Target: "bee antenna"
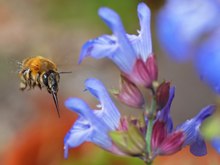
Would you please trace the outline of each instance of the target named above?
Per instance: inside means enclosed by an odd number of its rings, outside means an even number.
[[[59,72],[59,74],[69,74],[73,72],[71,71],[63,71]]]

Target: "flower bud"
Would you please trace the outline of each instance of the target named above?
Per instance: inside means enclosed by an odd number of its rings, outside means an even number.
[[[142,108],[145,103],[145,102],[144,98],[142,94],[136,85],[126,78],[127,77],[121,76],[121,78],[120,91],[114,91],[113,93],[117,98],[118,99],[123,103],[129,106],[137,108]]]
[[[170,82],[165,82],[164,80],[164,82],[160,84],[156,91],[156,95],[157,109],[160,110],[166,105],[169,98],[170,84]]]
[[[141,59],[137,59],[131,73],[128,75],[126,75],[134,84],[144,86],[148,88],[152,86],[153,81],[157,80],[158,74],[158,68],[156,62],[155,56],[152,54],[147,58],[146,62]]]
[[[110,132],[109,135],[110,136],[113,143],[120,151],[126,155],[142,157],[144,152],[145,152],[146,145],[145,141],[144,136],[141,131],[137,124],[133,124],[132,120],[128,118],[124,118],[121,120],[121,124],[124,126],[120,126],[120,127],[118,130]],[[137,119],[137,123],[142,122]],[[126,126],[124,125],[125,123],[126,125]]]

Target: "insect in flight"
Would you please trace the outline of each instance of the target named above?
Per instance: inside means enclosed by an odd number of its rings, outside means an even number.
[[[60,78],[60,73],[70,73],[68,72],[58,72],[58,70],[56,64],[50,60],[44,57],[40,56],[34,56],[36,57],[31,57],[24,59],[21,63],[21,68],[19,72],[20,82],[20,90],[25,90],[28,86],[30,90],[32,87],[33,89],[36,85],[37,86],[41,89],[42,87],[46,87],[48,92],[52,94],[58,115],[59,118],[60,116],[57,93],[58,93],[58,85]]]

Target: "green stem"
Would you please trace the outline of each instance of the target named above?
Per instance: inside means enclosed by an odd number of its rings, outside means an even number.
[[[146,114],[148,114],[148,123],[147,127],[146,140],[145,138],[146,142],[146,147],[148,155],[148,159],[151,160],[152,156],[151,147],[151,139],[153,128],[154,114],[156,110],[156,101],[154,96],[153,96],[150,109],[146,109]]]
[[[146,138],[146,142],[147,152],[149,156],[150,159],[151,157],[151,140],[153,125],[153,119],[149,119],[148,122],[147,129]]]
[[[146,162],[146,165],[152,165],[153,163],[151,160],[150,162]]]

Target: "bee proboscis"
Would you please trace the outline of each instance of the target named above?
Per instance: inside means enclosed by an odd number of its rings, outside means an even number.
[[[42,87],[46,87],[48,92],[52,94],[58,115],[60,118],[60,116],[57,93],[58,93],[58,84],[60,79],[60,75],[57,68],[56,64],[50,60],[44,57],[40,56],[36,56],[34,57],[30,57],[23,60],[21,64],[21,68],[19,72],[20,82],[20,90],[25,90],[28,86],[30,90],[32,87],[33,89],[36,85],[37,86],[41,89]]]

